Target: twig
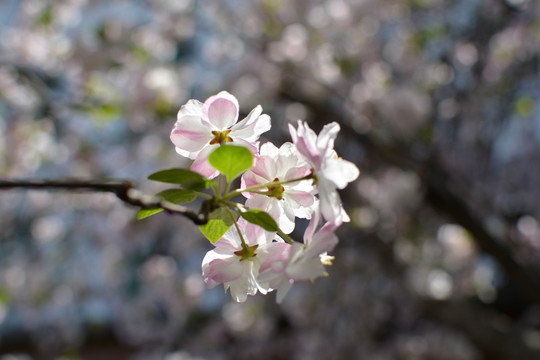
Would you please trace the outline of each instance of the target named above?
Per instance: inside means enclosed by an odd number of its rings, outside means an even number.
[[[92,192],[108,192],[113,193],[121,200],[128,204],[145,209],[163,208],[167,212],[171,214],[179,214],[189,218],[195,225],[203,225],[207,223],[209,218],[204,214],[199,214],[184,206],[170,202],[158,197],[146,194],[134,188],[132,181],[120,180],[101,181],[74,179],[53,180],[43,179],[36,180],[16,179],[0,179],[0,190],[24,189],[45,190],[81,191]]]

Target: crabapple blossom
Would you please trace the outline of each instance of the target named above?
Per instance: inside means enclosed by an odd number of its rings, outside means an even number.
[[[215,177],[220,173],[208,163],[208,155],[222,143],[232,143],[248,147],[255,153],[257,152],[259,136],[271,128],[270,117],[262,112],[262,107],[258,104],[242,121],[238,122],[239,108],[237,99],[230,93],[224,91],[212,96],[203,103],[196,100],[190,100],[180,108],[175,125],[170,134],[170,138],[179,154],[194,160],[190,169],[209,178]]]
[[[323,276],[327,276],[323,265],[331,265],[331,261],[333,257],[327,255],[327,252],[333,250],[338,242],[338,238],[334,233],[337,227],[336,224],[328,222],[315,232],[315,230],[319,223],[320,219],[316,210],[304,235],[304,245],[297,242],[293,244],[283,243],[274,243],[273,247],[267,250],[267,254],[259,269],[260,274],[258,278],[260,282],[268,283],[270,287],[277,290],[276,302],[281,303],[292,286],[294,282],[311,280]]]
[[[342,189],[346,187],[348,183],[356,179],[359,175],[359,170],[354,164],[338,157],[334,149],[334,141],[340,129],[339,125],[335,122],[325,125],[318,136],[305,122],[298,120],[298,130],[289,124],[290,133],[297,150],[312,167],[317,185],[319,196],[321,213],[326,220],[339,225],[350,220],[342,205],[337,189]]]
[[[296,182],[268,186],[266,191],[248,192],[242,193],[247,197],[246,206],[250,208],[256,208],[264,210],[274,218],[283,232],[287,234],[293,232],[295,225],[295,217],[310,218],[316,203],[314,194],[315,190],[311,180],[305,180]],[[271,143],[265,143],[261,147],[253,167],[242,176],[242,188],[246,188],[264,184],[269,184],[298,179],[310,174],[311,168],[298,154],[292,143],[284,143],[279,149]]]
[[[270,289],[267,283],[262,283],[257,279],[261,262],[265,256],[259,256],[259,252],[265,254],[269,247],[276,246],[271,241],[274,234],[265,231],[261,228],[248,223],[240,219],[237,223],[243,234],[239,234],[237,228],[233,226],[225,233],[223,237],[214,244],[216,248],[206,253],[202,263],[202,272],[207,288],[212,288],[220,284],[224,284],[225,291],[229,289],[234,300],[238,302],[245,302],[248,295],[255,295],[258,291],[265,295]],[[241,243],[244,238],[244,245]]]
[[[338,157],[334,149],[334,142],[340,128],[337,123],[326,124],[318,136],[304,121],[298,121],[298,127],[289,126],[292,142],[277,146],[269,142],[259,146],[259,136],[271,128],[269,115],[262,114],[262,106],[257,106],[242,120],[238,122],[239,108],[237,99],[225,90],[210,97],[203,103],[192,99],[180,108],[170,138],[178,153],[193,160],[191,170],[211,179],[222,174],[218,181],[209,181],[183,169],[170,169],[151,174],[150,179],[180,185],[183,189],[170,189],[160,192],[158,196],[174,204],[188,198],[205,197],[198,216],[209,221],[199,229],[214,245],[214,249],[207,252],[202,262],[202,274],[207,287],[212,288],[223,283],[225,291],[229,290],[233,299],[238,302],[246,301],[248,295],[265,294],[277,289],[277,302],[281,303],[295,282],[312,280],[327,275],[324,265],[331,265],[332,256],[327,255],[339,242],[335,230],[349,219],[337,192],[359,176],[359,170],[354,164]],[[288,235],[294,230],[296,217],[311,219],[303,237],[303,243],[296,242]],[[240,189],[231,189],[232,180],[242,174]],[[241,194],[246,198],[245,204],[234,203],[233,199]],[[250,152],[229,144],[245,146]],[[201,186],[204,192],[194,191]],[[206,192],[213,191],[213,196]]]

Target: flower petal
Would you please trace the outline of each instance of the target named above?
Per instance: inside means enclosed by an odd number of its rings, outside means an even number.
[[[354,163],[349,161],[338,158],[329,159],[325,162],[323,172],[329,180],[333,182],[337,188],[342,189],[346,187],[348,183],[354,181],[359,175],[359,170]]]
[[[214,126],[216,130],[222,131],[228,129],[237,121],[238,117],[239,107],[237,99],[231,94],[225,91],[222,91],[216,95],[209,97],[203,105],[203,113],[209,122]]]
[[[219,145],[209,145],[201,150],[198,154],[190,168],[191,170],[200,174],[210,179],[214,178],[219,175],[219,171],[213,168],[209,162],[208,158],[211,152],[216,149]]]
[[[202,120],[199,116],[191,115],[182,116],[176,123],[175,126],[170,135],[170,139],[176,147],[178,152],[182,155],[189,157],[195,155],[207,145],[208,145],[212,138],[212,130],[210,125]],[[184,155],[185,152],[188,155]]]
[[[252,142],[257,141],[261,134],[271,129],[271,123],[269,115],[263,114],[261,116],[262,110],[260,104],[250,112],[247,117],[233,126],[232,126],[230,135],[233,139],[238,138],[242,139],[248,142]]]

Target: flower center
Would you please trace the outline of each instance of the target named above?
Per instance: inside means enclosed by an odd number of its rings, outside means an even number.
[[[272,185],[267,187],[268,191],[267,190],[266,195],[269,197],[274,197],[280,201],[283,197],[284,188],[283,186],[278,184],[279,185]],[[280,182],[279,178],[275,178],[272,182]]]
[[[227,130],[223,131],[212,131],[212,135],[214,135],[214,138],[210,141],[210,145],[227,143],[229,142],[233,142],[233,139],[228,134],[232,131],[230,130]]]
[[[249,260],[257,255],[255,252],[258,247],[258,244],[251,246],[246,246],[241,250],[235,251],[234,254],[242,258],[240,261],[246,260]]]

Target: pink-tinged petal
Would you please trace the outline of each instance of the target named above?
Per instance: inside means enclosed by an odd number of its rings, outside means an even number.
[[[268,182],[269,181],[257,175],[250,170],[243,174],[241,180],[241,189],[254,186]],[[254,194],[247,192],[243,192],[245,193],[242,193],[244,197],[249,198],[253,196]],[[266,190],[263,187],[262,191]]]
[[[339,241],[337,237],[334,232],[335,227],[331,226],[332,227],[324,227],[317,231],[311,240],[305,251],[305,258],[311,258],[318,257],[322,254],[333,250]]]
[[[312,194],[308,192],[304,191],[300,191],[293,189],[287,189],[286,194],[287,199],[294,202],[297,206],[306,207],[311,207],[315,202],[315,196]]]
[[[183,117],[175,124],[175,128],[171,131],[170,138],[177,149],[187,153],[196,153],[205,147],[213,138],[209,124],[202,121],[200,117],[188,115]]]
[[[259,271],[261,274],[266,270],[270,270],[274,272],[282,272],[284,268],[283,264],[287,264],[290,258],[290,254],[292,247],[290,244],[281,242],[275,242],[268,245],[264,251],[266,253],[262,254],[265,260],[261,264]],[[278,266],[275,264],[282,264]]]
[[[199,101],[198,100],[190,99],[186,104],[182,105],[179,111],[178,110],[177,119],[179,120],[184,116],[195,116],[203,118],[202,117],[203,113],[202,108],[203,108],[203,104]]]
[[[325,125],[319,134],[317,138],[317,148],[324,153],[328,150],[333,149],[334,145],[334,141],[337,135],[340,130],[340,126],[335,122]]]
[[[222,91],[216,95],[209,97],[203,105],[203,112],[207,119],[216,129],[221,131],[230,128],[237,121],[238,117],[239,107],[237,99],[231,94],[225,91]]]
[[[240,258],[234,255],[225,259],[215,259],[207,263],[203,258],[203,274],[204,280],[208,288],[212,288],[219,284],[221,284],[232,281],[239,278],[242,274],[242,266],[240,262]]]
[[[346,187],[348,183],[354,181],[359,175],[359,170],[356,165],[349,161],[337,158],[333,158],[326,161],[324,167],[323,172],[327,179],[333,182],[337,188],[342,189]]]
[[[319,206],[321,213],[326,220],[333,223],[340,224],[349,221],[349,219],[343,208],[341,200],[337,191],[333,183],[324,178],[320,178],[318,182],[319,192]]]
[[[271,120],[269,116],[265,114],[260,115],[262,108],[259,106],[252,110],[248,116],[240,122],[232,126],[230,136],[234,139],[244,139],[245,141],[252,142],[257,141],[262,133],[267,132],[271,127]]]
[[[317,170],[320,168],[322,161],[322,157],[317,147],[317,136],[309,126],[303,122],[299,120],[298,123],[298,129],[294,133],[294,137],[290,126],[291,137],[293,137],[293,141],[298,151],[305,159],[309,163]]]
[[[319,209],[315,209],[313,213],[307,228],[306,229],[303,236],[304,245],[309,246],[311,239],[312,239],[316,229],[320,223],[321,219]]]
[[[243,146],[247,148],[252,152],[254,156],[256,156],[258,152],[258,147],[259,143],[257,142],[251,143],[246,141],[242,139],[235,139],[233,142],[234,145]]]
[[[197,156],[195,160],[189,169],[200,174],[208,178],[208,179],[212,179],[219,175],[219,171],[213,168],[209,162],[208,163],[208,158],[211,152],[216,149],[220,145],[210,145],[204,148]]]
[[[296,281],[303,281],[312,280],[325,274],[325,270],[323,265],[318,257],[315,258],[307,259],[294,263],[291,263],[287,269],[287,273],[290,278]]]
[[[286,234],[291,234],[295,227],[295,218],[294,213],[290,207],[280,206],[283,210],[282,210],[277,222],[280,229]]]
[[[260,156],[257,160],[254,166],[251,171],[263,178],[265,183],[268,182],[273,181],[277,174],[277,171],[275,159],[268,156]]]
[[[247,295],[255,295],[259,289],[259,285],[256,280],[255,274],[258,273],[258,269],[254,269],[254,263],[251,261],[245,261],[240,263],[242,267],[242,276],[237,279],[227,284],[230,286],[231,295],[235,301],[239,302],[243,302],[247,300]],[[265,292],[264,288],[261,289]]]
[[[288,124],[289,133],[291,137],[291,141],[292,139],[293,143],[296,143],[298,140],[298,136],[297,131],[292,124]]]
[[[277,157],[279,154],[279,150],[274,144],[270,142],[267,142],[260,146],[260,155],[263,156]],[[291,145],[293,144],[288,143]],[[283,143],[282,148],[284,144]]]
[[[310,174],[311,170],[310,166],[306,164],[306,165],[292,167],[287,170],[285,177],[285,179],[290,180],[300,178]]]
[[[285,297],[288,293],[292,286],[294,282],[283,277],[282,281],[277,289],[276,302],[279,304],[281,304]]]

